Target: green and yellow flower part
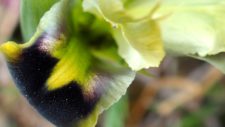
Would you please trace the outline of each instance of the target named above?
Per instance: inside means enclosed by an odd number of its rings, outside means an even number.
[[[37,111],[54,124],[60,127],[95,127],[99,115],[120,99],[134,79],[137,71],[151,67],[158,67],[163,59],[166,53],[181,56],[188,56],[206,61],[214,65],[225,73],[225,40],[223,35],[225,31],[224,19],[225,15],[225,5],[223,0],[182,0],[107,0],[21,0],[21,26],[24,39],[26,43],[7,42],[1,45],[0,50],[5,56],[8,62],[8,66],[16,84],[20,90]]]
[[[7,59],[8,65],[15,82],[22,92],[33,106],[45,117],[53,123],[58,126],[66,127],[73,126],[89,127],[95,125],[99,114],[118,100],[125,93],[127,88],[134,78],[135,74],[134,72],[116,62],[105,59],[96,50],[98,47],[91,43],[92,40],[80,34],[87,34],[79,30],[85,22],[89,23],[89,19],[95,22],[93,16],[91,16],[82,12],[81,3],[80,1],[72,1],[64,0],[55,4],[41,19],[36,31],[31,39],[26,43],[22,44],[18,44],[14,42],[9,42],[5,43],[1,46],[1,50],[5,55]],[[85,17],[83,15],[90,17],[81,21],[72,22],[74,20]],[[107,53],[112,55],[112,59],[120,59],[117,54]],[[66,13],[76,16],[68,18]],[[87,28],[87,32],[92,32],[91,28]],[[94,23],[90,27],[97,28]],[[66,7],[75,8],[71,11]],[[75,15],[74,13],[80,13],[79,15]],[[103,36],[101,32],[99,35]]]

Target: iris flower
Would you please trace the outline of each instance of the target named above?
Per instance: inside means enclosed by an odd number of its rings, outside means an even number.
[[[55,0],[23,0],[21,20],[23,33],[25,38],[28,42],[21,44],[13,42],[8,42],[1,45],[1,50],[5,55],[12,75],[17,85],[33,106],[45,117],[57,126],[63,126],[94,127],[97,121],[98,115],[119,100],[133,80],[135,76],[135,72],[146,68],[159,66],[166,53],[182,56],[188,56],[207,61],[211,63],[220,69],[225,73],[224,55],[222,54],[225,50],[224,34],[225,20],[223,19],[225,14],[225,9],[223,0],[166,0],[162,1],[144,0]]]

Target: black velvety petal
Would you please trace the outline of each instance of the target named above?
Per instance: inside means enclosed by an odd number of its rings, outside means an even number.
[[[54,91],[47,91],[45,83],[50,75],[53,68],[56,64],[58,60],[52,57],[48,54],[39,50],[37,45],[35,45],[23,50],[23,52],[19,61],[15,63],[9,63],[8,65],[10,69],[12,75],[18,87],[21,91],[27,98],[30,103],[45,117],[53,123],[58,126],[66,127],[75,122],[87,116],[93,109],[98,99],[91,98],[93,99],[86,101],[82,92],[82,89],[78,86],[76,82],[72,82],[64,87]]]

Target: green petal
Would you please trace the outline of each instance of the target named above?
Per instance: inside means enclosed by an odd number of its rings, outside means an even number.
[[[225,51],[224,35],[222,36],[225,31],[225,23],[223,18],[225,13],[225,4],[223,0],[185,0],[181,1],[177,0],[165,0],[160,3],[161,5],[159,9],[155,13],[153,17],[158,17],[162,16],[161,22],[159,22],[161,27],[164,42],[167,50],[183,54],[197,54],[201,56],[211,55],[220,53]],[[138,16],[138,13],[144,14],[148,13],[152,6],[155,4],[151,1],[139,0],[141,1],[131,1],[134,3],[130,3],[129,6],[130,11]],[[178,47],[186,47],[186,50],[184,50]],[[135,7],[134,2],[136,5]]]
[[[159,23],[162,31],[162,35],[165,48],[169,54],[170,53],[180,55],[191,56],[195,58],[203,60],[210,63],[218,68],[224,72],[224,68],[223,63],[224,55],[219,54],[225,52],[225,39],[223,35],[225,32],[225,4],[223,0],[182,0],[184,1],[176,0],[165,0],[160,3],[161,5],[159,9],[155,13],[153,17],[157,18],[158,16],[160,22]],[[141,1],[132,1],[129,5],[130,13],[134,13],[137,15],[140,13],[144,15],[148,13],[152,6],[154,6],[152,1],[139,0]]]
[[[202,57],[201,57],[194,55],[190,56],[193,57],[194,57],[194,58],[202,60],[207,62],[211,64],[217,68],[218,69],[225,74],[225,54],[223,53],[219,54],[210,56]]]
[[[209,0],[203,1],[199,0],[187,1],[180,1],[175,0],[171,1],[164,1],[163,5],[159,11],[157,15],[164,15],[169,12],[171,12],[171,14],[161,21],[160,25],[161,25],[163,39],[167,52],[182,55],[191,56],[198,59],[203,60],[213,65],[219,69],[223,72],[225,72],[224,63],[224,55],[222,55],[225,50],[225,38],[223,35],[225,32],[225,5],[223,0]]]
[[[104,63],[104,62],[99,64],[99,69],[104,72],[105,72],[109,73],[107,75],[109,76],[103,75],[99,75],[100,78],[97,80],[98,84],[99,90],[102,89],[103,94],[104,93],[96,106],[96,107],[92,114],[85,119],[80,121],[78,125],[80,126],[78,127],[93,127],[95,126],[97,121],[98,115],[111,106],[121,98],[121,96],[125,94],[127,89],[129,86],[129,85],[133,80],[135,76],[135,73],[127,70],[118,66],[114,66],[103,67],[106,65],[111,63]]]
[[[139,70],[145,68],[159,66],[160,62],[164,56],[163,48],[161,42],[160,34],[158,26],[151,21],[152,20],[143,21],[142,22],[125,24],[122,28],[124,32],[124,36],[121,31],[115,30],[115,37],[117,44],[118,42],[119,49],[119,53],[121,57],[125,59],[129,66],[134,70]],[[126,38],[123,37],[125,36]]]
[[[83,4],[84,10],[88,11],[95,14],[97,13],[97,16],[102,15],[104,19],[116,27],[116,28],[111,31],[116,31],[115,37],[119,47],[119,53],[121,57],[125,59],[129,66],[134,70],[139,70],[144,68],[155,67],[159,65],[164,56],[164,52],[159,28],[157,22],[151,19],[151,15],[146,15],[137,20],[134,16],[129,14],[124,7],[123,2],[119,0],[85,0]]]
[[[225,16],[225,4],[223,4],[221,0],[219,1],[202,1],[199,0],[195,1],[188,1],[190,2],[184,1],[178,2],[172,1],[163,3],[161,8],[156,15],[166,15],[169,11],[171,14],[163,19],[160,23],[161,26],[163,39],[165,44],[165,48],[169,51],[175,52],[181,54],[197,54],[200,56],[204,57],[204,56],[217,54],[225,51],[225,45],[223,33],[225,32],[225,21],[223,17]],[[179,47],[185,47],[185,50],[182,48]]]

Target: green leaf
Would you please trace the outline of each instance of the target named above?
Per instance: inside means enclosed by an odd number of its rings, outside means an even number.
[[[125,96],[123,97],[115,104],[107,111],[106,112],[104,115],[104,127],[124,127],[125,125],[126,118],[128,114],[128,107],[129,109],[128,102],[128,96]]]
[[[51,6],[59,0],[21,0],[21,12],[20,19],[22,31],[23,36],[25,41],[27,41],[32,37],[35,32],[39,22],[44,13],[49,10]]]

